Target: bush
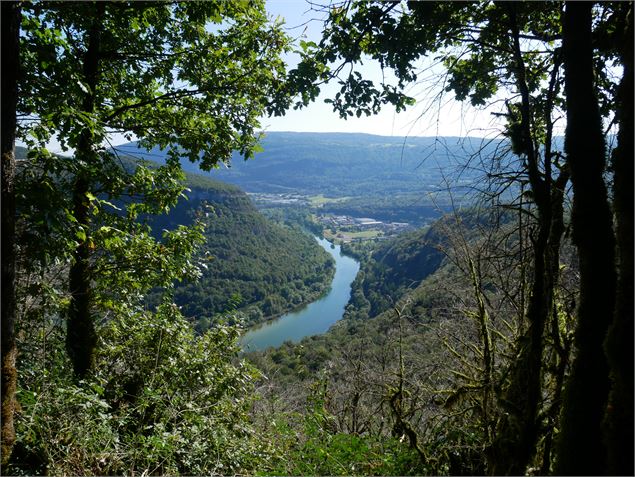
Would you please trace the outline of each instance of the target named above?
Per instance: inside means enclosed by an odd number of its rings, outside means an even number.
[[[144,311],[113,319],[100,330],[101,341],[95,370],[89,378],[74,383],[71,367],[64,354],[62,330],[58,327],[47,336],[46,360],[37,360],[35,354],[25,356],[28,366],[21,365],[19,398],[22,406],[17,422],[18,442],[8,472],[16,474],[97,475],[122,474],[228,474],[253,471],[267,458],[267,450],[255,437],[247,416],[255,370],[238,358],[238,328],[220,325],[198,336],[173,304],[163,304],[153,313]],[[44,347],[36,351],[44,357]]]

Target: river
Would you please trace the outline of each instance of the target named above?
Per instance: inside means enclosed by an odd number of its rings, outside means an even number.
[[[324,296],[301,309],[287,314],[251,329],[241,338],[241,345],[245,351],[263,350],[269,347],[276,347],[288,340],[296,343],[305,337],[324,333],[336,322],[342,318],[345,307],[350,298],[351,285],[359,269],[359,263],[352,258],[342,254],[340,245],[333,245],[325,239],[316,237],[319,244],[335,259],[336,271],[329,292]]]

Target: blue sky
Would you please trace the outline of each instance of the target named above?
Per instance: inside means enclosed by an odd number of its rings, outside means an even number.
[[[263,118],[262,123],[266,130],[277,131],[354,132],[358,132],[391,136],[490,136],[496,132],[496,124],[492,122],[495,118],[490,112],[499,110],[500,104],[481,113],[470,106],[454,101],[449,93],[435,100],[436,96],[442,89],[442,68],[433,66],[430,60],[421,64],[423,82],[412,88],[408,94],[418,99],[418,105],[398,115],[392,107],[387,106],[376,116],[357,118],[341,119],[323,99],[334,96],[339,88],[335,82],[322,88],[322,94],[316,102],[301,110],[291,110],[283,118]],[[324,13],[316,10],[305,0],[266,0],[267,11],[274,17],[284,17],[286,30],[293,37],[319,42]],[[380,79],[382,70],[375,61],[367,60],[359,71],[368,79]],[[288,66],[295,66],[296,60],[293,55],[287,55]]]

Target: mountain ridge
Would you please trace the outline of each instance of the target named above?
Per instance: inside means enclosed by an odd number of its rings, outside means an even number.
[[[474,155],[481,149],[488,154],[492,153],[500,146],[501,140],[492,141],[476,137],[430,137],[382,136],[360,133],[332,133],[270,132],[265,135],[261,142],[263,149],[255,158],[246,161],[235,153],[229,166],[222,166],[209,172],[200,170],[197,165],[185,160],[180,161],[184,170],[238,185],[248,192],[275,193],[293,192],[309,195],[324,194],[328,196],[375,196],[387,194],[425,193],[435,191],[448,179],[456,175],[463,182],[476,180],[477,171],[459,169],[466,156]],[[159,147],[147,151],[138,148],[138,142],[130,142],[113,148],[118,152],[161,163],[165,158],[165,154]],[[441,169],[458,172],[441,173]]]

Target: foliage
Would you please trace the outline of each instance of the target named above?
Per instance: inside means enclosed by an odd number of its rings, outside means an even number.
[[[615,83],[606,66],[616,59],[628,65],[621,31],[632,19],[632,4],[587,6],[542,3],[354,2],[330,8],[321,43],[300,42],[302,60],[283,85],[284,64],[278,55],[288,47],[279,25],[268,24],[262,2],[25,4],[19,132],[31,148],[17,191],[20,213],[19,326],[20,362],[18,440],[9,470],[18,473],[102,474],[113,473],[323,473],[458,474],[550,472],[571,351],[575,359],[562,422],[582,429],[560,440],[561,468],[605,470],[600,417],[609,416],[605,432],[613,444],[623,435],[627,454],[632,452],[632,427],[613,428],[611,407],[632,401],[632,378],[601,367],[614,290],[613,225],[605,190],[602,120],[614,118]],[[428,228],[367,249],[353,249],[365,262],[353,289],[347,316],[326,335],[249,356],[266,375],[257,382],[262,399],[249,415],[257,374],[238,354],[238,316],[211,316],[236,305],[236,291],[270,315],[319,293],[330,263],[314,253],[310,237],[269,226],[232,187],[197,182],[187,206],[176,202],[184,189],[178,163],[183,156],[207,169],[229,160],[234,150],[247,159],[256,151],[258,119],[265,111],[280,113],[300,95],[296,108],[316,99],[320,83],[337,76],[342,89],[328,101],[342,117],[374,114],[388,102],[400,110],[414,102],[403,91],[418,80],[415,61],[433,52],[446,67],[445,90],[477,106],[505,94],[503,140],[475,148],[468,142],[468,163],[485,151],[497,159],[482,172],[495,184],[488,191],[496,206],[508,201],[517,215],[496,214],[492,223],[475,214],[455,214]],[[293,158],[277,150],[282,167],[257,182],[237,166],[234,179],[269,192],[294,188],[310,193],[364,194],[384,176],[381,192],[406,194],[421,185],[411,170],[381,169],[367,175],[342,159],[354,147],[367,157],[340,136],[334,154],[312,134]],[[569,131],[566,160],[553,144],[553,124],[566,105],[569,118],[595,117],[595,168],[583,167],[589,153]],[[111,130],[141,137],[141,148],[162,150],[161,167],[118,168],[117,150],[105,150],[104,141]],[[568,171],[590,178],[595,190],[575,180],[574,223],[583,286],[577,296],[576,268],[562,250]],[[77,316],[88,322],[91,362],[74,376],[63,346],[73,342],[72,324]],[[373,84],[354,69],[369,56],[394,72],[397,84]],[[406,142],[371,143],[385,164],[405,155]],[[561,62],[567,67],[566,88],[585,85],[573,68],[585,65],[586,95],[561,94]],[[73,159],[50,155],[42,146],[56,134],[63,146],[77,150]],[[585,8],[585,31],[570,27],[561,49],[561,22]],[[607,306],[594,314],[591,291],[604,287]],[[155,294],[153,311],[144,310],[149,288],[167,288],[167,299]],[[467,151],[460,146],[435,159],[446,165]],[[173,288],[176,281],[196,277],[202,267],[204,283]],[[179,309],[192,316],[203,315],[197,335]],[[617,115],[621,133],[633,116],[623,108]],[[316,179],[326,163],[339,180]],[[615,450],[611,468],[632,468]],[[203,235],[215,250],[195,256]],[[605,213],[598,226],[585,231],[601,206]],[[624,269],[629,239],[619,238]],[[614,357],[633,350],[620,341]],[[566,43],[582,31],[586,43]],[[382,214],[394,214],[394,204],[384,204]],[[598,333],[584,333],[586,325],[602,327]],[[436,143],[412,141],[438,152]],[[153,220],[150,215],[171,210],[171,215]],[[582,325],[575,339],[572,331],[577,317]],[[306,386],[318,372],[321,378],[307,391]],[[443,170],[432,182],[447,182]],[[615,382],[609,407],[609,377]],[[593,237],[606,238],[598,251]],[[574,112],[591,106],[591,116]],[[354,198],[346,206],[362,210]],[[283,221],[293,217],[269,211]],[[624,220],[617,202],[617,224]],[[617,312],[615,324],[628,322]],[[620,134],[620,150],[629,140]],[[574,318],[574,302],[583,303]]]
[[[62,326],[42,316],[37,327],[33,321],[23,329],[19,398],[22,408],[18,416],[18,441],[10,471],[18,474],[92,475],[165,473],[196,475],[254,471],[267,451],[257,440],[247,419],[254,369],[236,357],[239,350],[237,328],[221,324],[202,335],[196,334],[174,305],[166,302],[154,313],[143,311],[120,314],[100,328],[101,344],[93,373],[80,383],[71,379],[70,364],[64,354]]]
[[[20,386],[25,403],[20,446],[13,463],[28,473],[98,474],[131,472],[206,473],[239,471],[255,454],[244,419],[250,371],[235,360],[237,330],[218,324],[212,331],[198,338],[180,314],[167,304],[152,312],[143,311],[143,298],[151,286],[173,287],[174,281],[199,274],[194,252],[203,235],[199,223],[153,235],[149,226],[140,220],[143,215],[170,211],[183,191],[179,155],[200,161],[208,169],[229,158],[234,150],[249,158],[256,150],[258,119],[269,108],[270,92],[278,86],[285,68],[278,55],[286,49],[287,39],[278,25],[269,24],[262,2],[157,2],[85,3],[35,2],[23,5],[18,134],[31,150],[23,168],[18,201],[21,212],[21,313],[23,364]],[[145,148],[160,145],[170,150],[170,162],[154,170],[141,164],[123,171],[116,154],[104,146],[113,131],[140,138]],[[48,153],[44,145],[55,136],[64,150],[75,149],[75,158],[61,158]],[[127,375],[153,379],[134,391]],[[62,353],[64,336],[77,379]],[[152,361],[144,352],[158,344]],[[47,298],[33,309],[40,290]],[[167,345],[155,332],[166,333]],[[34,326],[45,334],[31,333]]]
[[[198,277],[198,263],[191,257],[203,238],[203,225],[194,221],[189,223],[190,227],[176,227],[172,230],[164,230],[155,237],[150,227],[138,219],[141,214],[165,213],[173,207],[183,190],[182,175],[169,166],[152,170],[140,164],[126,170],[114,164],[103,170],[103,180],[109,184],[108,190],[95,190],[96,195],[89,193],[92,221],[89,227],[78,223],[73,214],[71,189],[76,171],[76,161],[39,150],[30,153],[30,157],[21,162],[16,181],[17,206],[20,217],[18,224],[20,241],[18,251],[24,273],[43,270],[50,266],[69,261],[78,241],[88,241],[93,254],[90,266],[90,274],[94,281],[95,294],[93,306],[103,314],[115,312],[137,302],[150,288],[158,286],[172,287],[174,281]]]
[[[89,128],[95,136],[95,145],[99,145],[108,128],[139,137],[144,147],[166,146],[174,162],[182,155],[193,161],[200,159],[206,169],[229,159],[234,149],[249,158],[256,148],[258,120],[270,102],[270,95],[279,85],[285,68],[279,54],[287,48],[287,39],[279,27],[268,22],[262,2],[218,2],[199,3],[183,2],[76,4],[71,7],[56,3],[36,2],[26,7],[23,22],[22,68],[25,74],[21,82],[19,111],[29,115],[21,122],[20,133],[29,145],[44,144],[53,135],[58,134],[63,147],[77,147],[81,131]],[[82,62],[88,60],[89,32],[97,28],[102,34],[95,92],[82,73]],[[95,111],[82,111],[80,107],[85,94],[95,94]]]
[[[154,471],[185,474],[230,473],[253,466],[267,455],[266,445],[257,446],[247,420],[249,388],[254,376],[252,370],[236,360],[238,328],[224,324],[244,321],[236,314],[215,317],[213,328],[199,336],[174,305],[158,303],[157,312],[141,311],[148,289],[161,286],[178,296],[181,290],[175,282],[189,277],[189,286],[206,289],[196,282],[200,266],[212,263],[195,250],[202,242],[208,251],[241,256],[248,249],[254,258],[262,260],[262,239],[274,255],[266,266],[275,273],[275,263],[295,267],[294,274],[311,270],[313,281],[329,277],[322,269],[331,262],[314,253],[320,250],[309,236],[268,223],[253,207],[247,197],[235,187],[190,175],[190,199],[181,201],[165,216],[152,216],[152,201],[137,202],[128,190],[138,190],[153,177],[144,165],[127,162],[118,175],[125,195],[92,197],[94,230],[90,236],[96,251],[91,264],[95,279],[93,305],[103,318],[96,332],[100,338],[93,372],[79,383],[73,380],[63,349],[65,326],[61,319],[68,302],[62,280],[75,241],[60,232],[63,227],[51,221],[62,221],[70,231],[75,223],[63,206],[70,202],[64,183],[71,178],[71,159],[47,156],[60,172],[55,175],[37,161],[22,163],[18,188],[21,240],[21,353],[20,399],[24,402],[18,430],[21,437],[12,465],[16,472],[93,474]],[[253,263],[242,269],[217,257],[212,271],[204,271],[212,281],[225,269],[228,290],[219,290],[218,297],[226,304],[240,272],[259,270]],[[52,215],[44,205],[48,202],[61,204]],[[48,184],[35,194],[26,194],[36,184]],[[160,197],[150,186],[144,197]],[[249,249],[247,237],[255,237],[255,249]],[[285,284],[286,275],[280,274],[279,285]],[[253,233],[255,227],[262,232],[256,237]],[[282,250],[287,258],[276,257]],[[201,332],[211,325],[197,327]]]
[[[19,136],[34,152],[34,157],[52,157],[45,149],[46,143],[56,136],[64,151],[74,149],[74,158],[67,169],[70,200],[65,215],[75,224],[68,285],[70,296],[67,313],[67,346],[77,375],[82,376],[92,367],[97,340],[95,322],[99,317],[94,303],[93,265],[96,255],[109,252],[97,248],[93,236],[99,226],[90,213],[102,198],[100,192],[117,197],[122,186],[142,198],[126,208],[131,222],[138,213],[157,212],[149,203],[159,198],[162,212],[173,206],[180,191],[180,157],[200,162],[206,170],[228,161],[234,149],[245,157],[251,157],[257,148],[259,117],[268,110],[271,90],[279,86],[286,68],[279,56],[287,47],[287,39],[279,25],[270,24],[262,3],[108,2],[68,4],[36,1],[23,9],[20,59],[22,75],[19,87]],[[157,145],[168,150],[169,160],[164,167],[154,170],[138,167],[145,182],[153,187],[154,182],[173,185],[177,194],[142,197],[150,191],[119,183],[116,153],[104,147],[115,130],[129,139],[136,135],[147,150]],[[128,226],[122,233],[136,235],[135,225]]]
[[[300,415],[293,413],[284,413],[274,417],[268,432],[274,433],[278,446],[276,455],[271,466],[260,474],[266,475],[414,475],[421,474],[423,469],[417,455],[409,450],[396,438],[380,438],[336,431],[333,424],[335,418],[327,409],[328,392],[326,379],[322,376],[314,382],[304,412]],[[299,440],[298,433],[302,436]]]
[[[432,55],[447,69],[441,84],[443,90],[478,107],[497,100],[501,106],[502,134],[510,140],[504,147],[519,158],[498,168],[497,157],[492,156],[490,196],[538,219],[530,236],[533,260],[528,269],[531,276],[526,300],[520,300],[522,334],[516,338],[516,359],[507,362],[509,379],[496,389],[507,412],[501,414],[495,429],[488,429],[488,401],[493,394],[492,337],[480,279],[481,261],[466,254],[467,270],[473,284],[476,314],[480,323],[479,347],[483,357],[481,406],[489,450],[487,454],[488,471],[495,474],[523,474],[537,457],[539,439],[552,440],[558,425],[552,418],[547,426],[537,425],[542,411],[545,375],[552,375],[560,388],[569,357],[554,339],[555,349],[546,349],[545,330],[557,328],[557,296],[560,245],[565,230],[564,207],[569,174],[587,170],[579,161],[597,165],[594,182],[588,181],[584,189],[603,191],[604,154],[598,146],[593,157],[586,151],[574,157],[567,145],[567,158],[553,147],[554,125],[566,108],[592,106],[600,111],[594,120],[609,119],[616,113],[605,98],[614,96],[615,80],[608,79],[607,71],[620,42],[617,25],[625,29],[627,8],[607,4],[595,8],[587,4],[588,19],[599,39],[610,30],[608,44],[588,43],[586,53],[563,44],[563,20],[574,14],[578,7],[554,3],[467,3],[419,2],[391,3],[352,1],[343,8],[330,8],[320,44],[306,46],[302,63],[291,74],[301,90],[305,82],[312,85],[297,106],[305,105],[317,97],[319,85],[329,78],[339,78],[341,91],[328,101],[341,117],[375,113],[383,103],[393,103],[398,110],[409,103],[403,92],[418,84],[419,60]],[[569,420],[584,427],[587,435],[575,434],[588,448],[600,446],[597,413],[603,412],[605,372],[599,378],[590,380],[601,384],[593,409]],[[394,73],[396,85],[387,84],[385,75],[375,84],[362,78],[356,67],[369,56]],[[609,259],[599,261],[595,271],[604,276],[603,285],[611,284],[612,242],[603,238],[612,234],[605,215],[600,229],[607,233],[596,241]],[[569,74],[563,84],[562,64],[579,66],[578,58],[592,59],[585,77]],[[589,217],[600,214],[607,200],[597,192],[580,215]],[[602,370],[603,352],[598,345],[605,333],[606,326],[596,333],[592,361]],[[546,444],[540,470],[549,473],[551,464],[550,449]],[[578,214],[575,205],[594,193],[574,191],[574,223]],[[581,95],[589,104],[568,98],[586,81],[587,90]],[[552,352],[559,356],[555,371],[547,366],[543,358]],[[587,332],[581,331],[579,357],[584,357]],[[579,315],[581,325],[587,297],[583,288]],[[567,142],[579,146],[582,135],[567,135]],[[521,191],[504,196],[511,184],[519,184]],[[586,400],[575,399],[566,405],[571,409]],[[592,105],[597,91],[601,105]],[[582,227],[588,227],[590,220],[584,219]],[[519,270],[525,270],[521,255]],[[530,189],[525,195],[522,190],[527,184]],[[579,251],[582,264],[585,251]],[[606,308],[599,316],[608,316]]]

